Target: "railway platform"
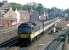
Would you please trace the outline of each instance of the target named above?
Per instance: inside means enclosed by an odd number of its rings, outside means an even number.
[[[18,27],[12,26],[12,27],[8,27],[10,28],[0,30],[0,44],[16,36],[17,36],[16,30],[17,32],[16,28]]]

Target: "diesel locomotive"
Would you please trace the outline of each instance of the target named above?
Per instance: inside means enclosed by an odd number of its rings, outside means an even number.
[[[23,43],[23,45],[28,45],[31,44],[31,42],[35,41],[36,39],[38,39],[38,37],[40,37],[41,34],[42,34],[43,31],[43,26],[42,26],[42,23],[39,24],[32,24],[32,23],[23,23],[19,25],[17,33],[18,33],[17,39],[20,43]],[[48,29],[48,27],[50,28],[51,26],[53,26],[54,23],[51,22],[53,22],[56,21],[56,19],[53,20],[53,19],[48,21],[48,22],[47,21],[44,23],[44,28]],[[51,23],[52,23],[52,24]],[[50,25],[49,24],[50,24]],[[48,25],[49,25],[49,26]],[[47,26],[47,27],[46,27]]]

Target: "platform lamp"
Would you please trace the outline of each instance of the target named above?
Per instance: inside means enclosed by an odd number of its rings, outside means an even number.
[[[31,21],[31,17],[33,10],[32,6],[33,6],[32,0],[30,0],[30,5],[29,6],[31,7],[28,8],[29,18],[30,16],[29,21],[31,24],[32,22]],[[34,3],[34,0],[33,1]]]

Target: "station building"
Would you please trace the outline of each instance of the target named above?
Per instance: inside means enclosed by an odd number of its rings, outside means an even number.
[[[14,25],[18,25],[20,23],[29,22],[37,24],[40,22],[39,19],[39,13],[36,11],[30,11],[30,14],[28,11],[24,10],[16,10],[18,9],[14,10],[16,11],[12,10],[11,6],[10,8],[10,4],[6,1],[8,0],[3,0],[3,2],[0,2],[0,27],[2,27],[6,28],[10,27]],[[42,14],[42,16],[43,16],[43,15]]]

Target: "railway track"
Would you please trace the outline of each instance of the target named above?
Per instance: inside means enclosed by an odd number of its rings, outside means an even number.
[[[56,39],[49,44],[44,50],[57,50],[57,49],[59,46],[63,41],[63,39],[58,39],[60,38]]]
[[[11,39],[5,42],[0,44],[0,48],[5,47],[9,47],[16,46],[16,45],[18,41],[17,42],[16,38],[11,38]]]
[[[60,48],[59,46],[64,44],[64,41],[65,41],[65,36],[67,34],[69,35],[69,29],[67,29],[58,34],[55,35],[57,36],[55,40],[52,41],[44,50],[57,50],[58,49],[58,46]],[[61,49],[63,49],[61,48]]]

